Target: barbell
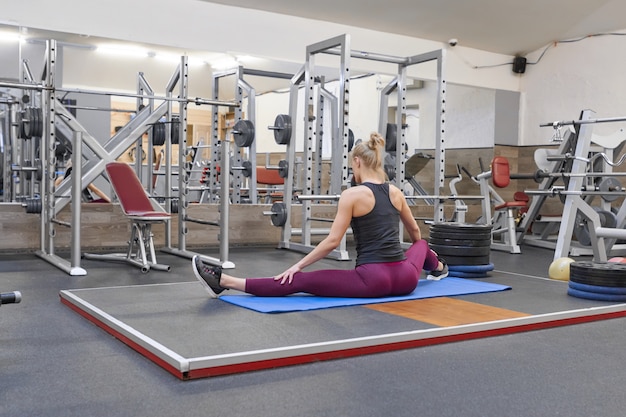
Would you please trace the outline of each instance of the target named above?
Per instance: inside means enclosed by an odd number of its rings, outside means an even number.
[[[263,216],[270,216],[271,221],[272,225],[277,227],[281,227],[285,225],[287,221],[287,208],[285,202],[276,202],[272,204],[270,211],[263,211]],[[301,200],[338,200],[340,196],[338,195],[301,195],[296,197],[296,199]],[[313,218],[309,220],[322,221],[326,221],[324,222],[332,221],[331,219]]]
[[[40,159],[35,159],[34,163],[29,160],[24,160],[22,165],[12,164],[11,167],[11,171],[16,172],[24,172],[27,180],[31,180],[33,177],[33,172],[35,175],[35,180],[40,182],[42,178],[43,168],[42,163]]]

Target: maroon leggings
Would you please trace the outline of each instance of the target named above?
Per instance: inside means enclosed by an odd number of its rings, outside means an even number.
[[[291,284],[287,283],[283,284],[273,278],[247,278],[245,291],[250,294],[261,296],[282,296],[302,292],[320,296],[339,297],[374,297],[395,296],[409,294],[416,288],[422,269],[429,271],[437,269],[438,260],[435,254],[430,250],[426,241],[422,239],[414,243],[406,252],[406,260],[395,262],[366,264],[358,266],[351,270],[322,270],[296,273]]]

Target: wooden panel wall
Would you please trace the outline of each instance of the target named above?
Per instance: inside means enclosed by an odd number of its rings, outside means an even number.
[[[111,248],[124,248],[130,233],[129,223],[117,205],[91,203],[82,205],[82,247],[86,250],[107,250]],[[40,216],[36,214],[26,214],[20,204],[0,204],[0,252],[34,251],[40,248]],[[271,225],[269,218],[261,213],[270,209],[270,205],[232,205],[230,215],[231,220],[230,239],[232,245],[277,244],[280,238],[280,229]],[[479,156],[487,167],[494,155],[505,155],[509,160],[512,172],[533,172],[537,169],[534,162],[534,152],[537,147],[519,147],[497,146],[493,149],[446,150],[446,173],[455,173],[457,163],[464,166],[473,174],[480,173]],[[188,223],[187,247],[211,247],[220,245],[217,238],[218,228],[214,227]],[[218,220],[217,205],[192,205],[189,209],[189,215],[196,218]],[[508,188],[497,191],[506,199],[511,198],[514,192],[537,188],[537,184],[530,180],[514,180]],[[415,177],[428,192],[433,191],[434,175],[434,161],[430,163]],[[68,228],[57,225],[56,245],[58,249],[69,248],[70,232]],[[479,187],[465,176],[458,186],[459,194],[479,195]],[[419,218],[433,218],[433,207],[422,204],[411,207],[414,215]],[[470,208],[466,216],[467,222],[473,222],[481,213],[480,203],[476,201],[465,201]],[[544,208],[548,214],[554,215],[562,213],[562,204],[558,198],[551,198]],[[333,204],[315,206],[315,216],[333,217],[335,209]],[[157,246],[164,245],[164,226],[155,226],[154,230]],[[60,220],[68,221],[72,218],[69,205],[59,216]],[[172,224],[174,247],[177,243],[177,219],[173,218]],[[451,201],[445,208],[445,217],[450,218],[455,207]],[[284,156],[280,154],[271,154],[271,164],[277,164]],[[428,226],[420,219],[423,235],[428,237]],[[259,165],[265,164],[265,154],[257,156]],[[298,221],[300,212],[295,205],[293,220]],[[448,179],[443,193],[448,192]]]

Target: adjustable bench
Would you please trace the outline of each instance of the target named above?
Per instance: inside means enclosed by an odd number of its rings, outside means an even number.
[[[118,198],[122,210],[131,223],[131,234],[126,254],[83,254],[86,259],[109,260],[122,260],[140,268],[145,273],[152,269],[170,271],[169,265],[157,264],[151,226],[156,223],[167,223],[170,219],[170,214],[148,196],[135,172],[128,164],[119,162],[111,162],[106,165],[106,171],[113,189]]]

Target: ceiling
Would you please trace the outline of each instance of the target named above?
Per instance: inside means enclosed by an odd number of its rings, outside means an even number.
[[[519,55],[523,56],[555,41],[570,39],[625,29],[626,1],[620,0],[386,0],[314,0],[219,0],[209,2],[325,21],[442,42],[458,38],[458,45],[512,56]]]
[[[262,0],[198,0],[219,4],[301,17],[446,43],[451,39],[457,39],[460,46],[511,56],[523,56],[542,49],[553,42],[618,31],[626,30],[626,1],[622,0],[381,0]],[[107,39],[33,29],[28,29],[28,34],[36,39],[53,39],[73,45],[87,44],[92,45]],[[250,64],[259,70],[293,73],[299,69],[299,64],[267,60]],[[289,86],[288,81],[258,76],[253,83],[258,93],[283,89]],[[215,68],[212,57],[219,60],[223,54],[184,50],[191,60],[195,55]],[[175,48],[146,44],[147,48],[173,54],[182,54]],[[102,76],[102,84],[114,75],[111,71],[108,78]],[[134,89],[134,85],[119,87]],[[89,79],[88,85],[93,85],[94,81]]]

